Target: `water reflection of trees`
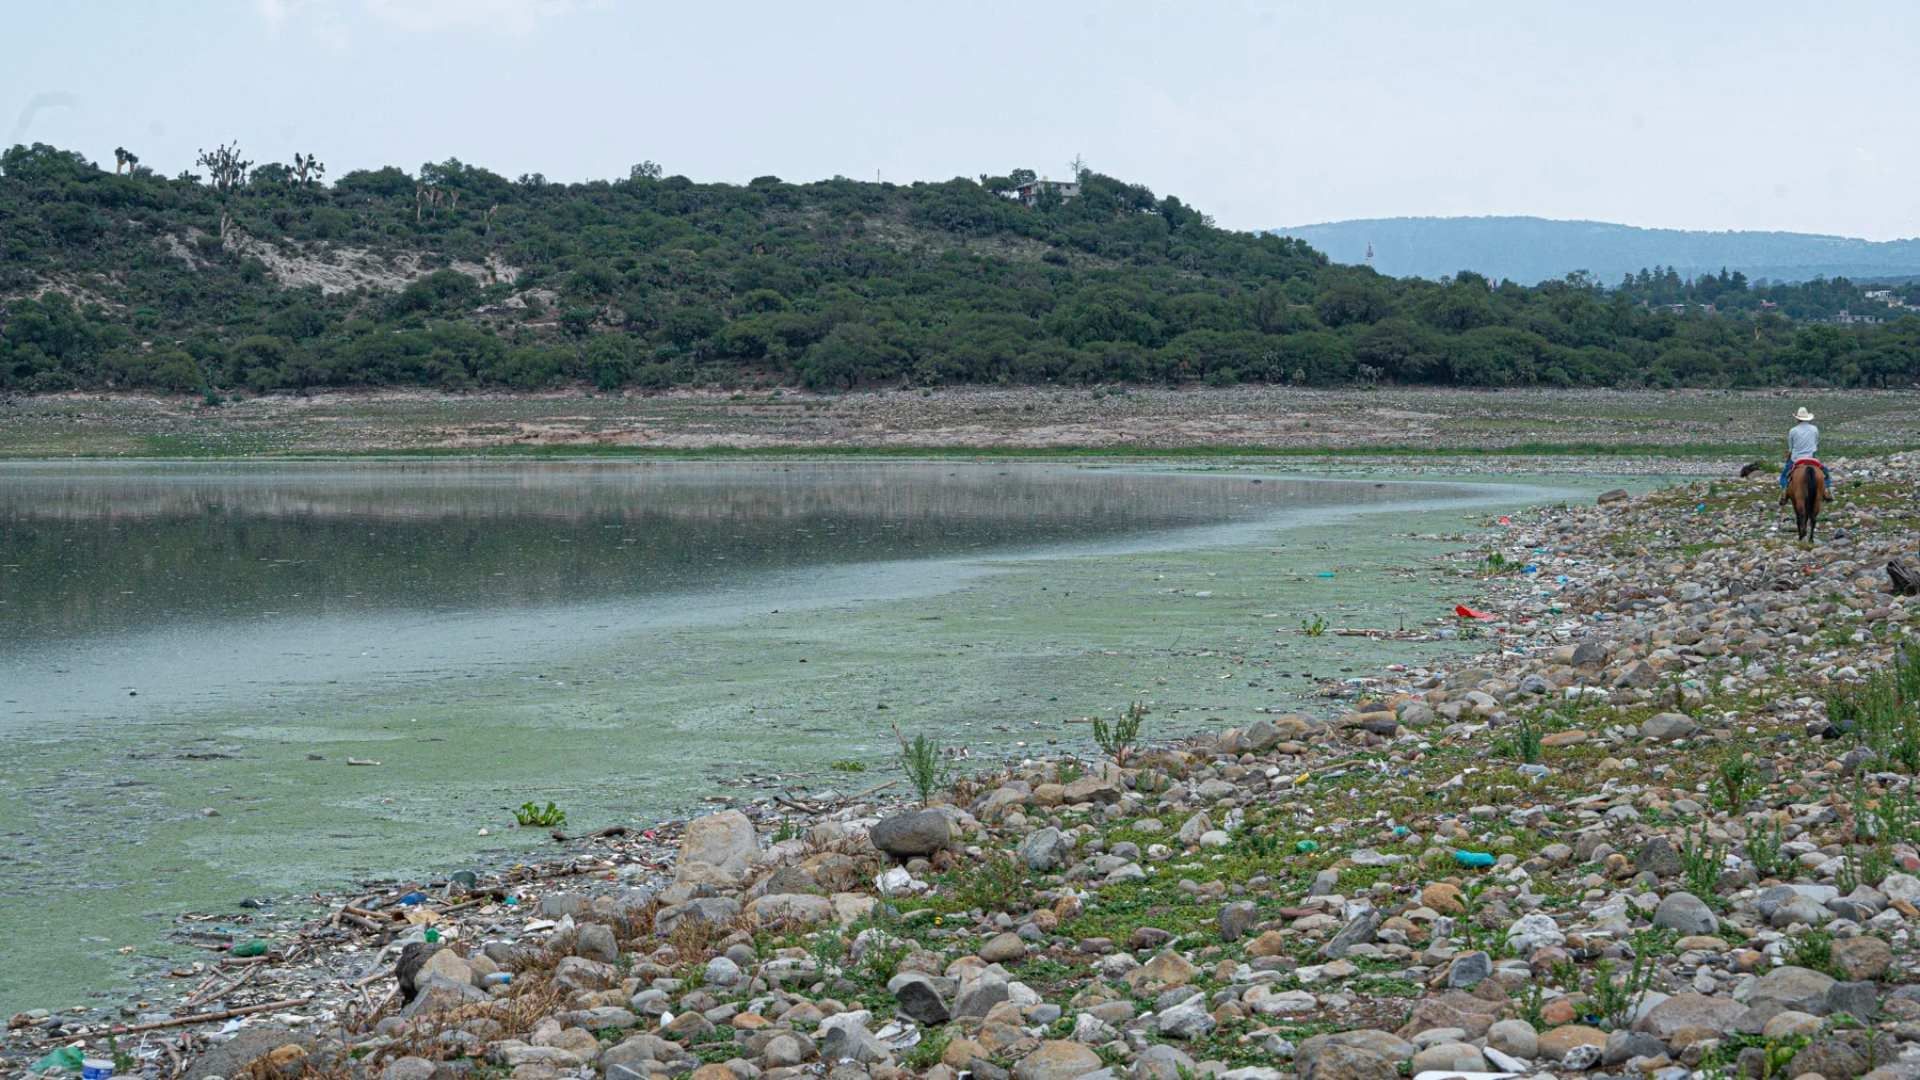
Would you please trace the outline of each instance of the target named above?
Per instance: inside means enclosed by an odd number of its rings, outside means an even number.
[[[321,614],[392,608],[450,609],[521,605],[696,589],[738,580],[741,574],[1066,542],[1113,540],[1147,532],[1263,517],[1288,506],[1373,503],[1407,497],[1406,487],[1249,480],[1243,477],[932,465],[694,469],[390,469],[162,474],[46,472],[0,478],[0,641],[157,626],[182,618],[243,618],[267,612]]]

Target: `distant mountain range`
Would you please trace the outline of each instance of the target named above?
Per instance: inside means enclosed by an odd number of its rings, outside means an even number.
[[[1754,280],[1795,281],[1843,276],[1856,280],[1920,278],[1920,238],[1880,242],[1845,237],[1786,232],[1736,231],[1718,232],[1647,228],[1593,221],[1567,221],[1528,217],[1408,217],[1352,220],[1274,229],[1274,233],[1301,238],[1339,263],[1361,264],[1371,243],[1374,268],[1387,275],[1433,279],[1465,269],[1530,285],[1585,269],[1607,286],[1617,285],[1624,274],[1658,266],[1673,266],[1683,277],[1736,269]]]

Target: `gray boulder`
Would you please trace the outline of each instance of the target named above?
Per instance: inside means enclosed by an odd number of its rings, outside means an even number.
[[[1028,834],[1019,845],[1017,854],[1028,869],[1037,873],[1049,872],[1058,868],[1065,859],[1067,849],[1063,835],[1057,828],[1047,827]]]
[[[1370,943],[1374,940],[1379,927],[1385,918],[1377,908],[1357,916],[1344,927],[1320,951],[1320,955],[1328,959],[1344,958],[1354,945]]]
[[[1689,893],[1678,892],[1669,894],[1660,901],[1653,916],[1654,927],[1673,930],[1682,935],[1706,935],[1716,933],[1719,926],[1717,918],[1705,902]]]
[[[1825,974],[1806,968],[1788,965],[1776,968],[1757,980],[1748,1000],[1749,1006],[1756,1010],[1766,1009],[1769,1016],[1773,1012],[1791,1010],[1822,1017],[1828,1013],[1827,995],[1837,980]]]
[[[1642,738],[1660,741],[1672,741],[1695,734],[1699,729],[1697,724],[1688,716],[1678,713],[1662,713],[1651,717],[1642,724],[1639,733]]]
[[[948,1022],[952,1017],[951,1007],[929,977],[915,973],[904,975],[893,991],[901,1012],[918,1023],[929,1026],[936,1026]]]
[[[1399,1066],[1410,1059],[1414,1051],[1413,1045],[1387,1032],[1375,1030],[1356,1030],[1312,1037],[1299,1044],[1294,1055],[1295,1071],[1300,1080],[1399,1080]]]
[[[952,841],[951,822],[947,815],[937,810],[925,809],[896,814],[881,820],[871,829],[870,838],[875,847],[889,855],[903,860],[916,856],[930,855],[943,849]]]

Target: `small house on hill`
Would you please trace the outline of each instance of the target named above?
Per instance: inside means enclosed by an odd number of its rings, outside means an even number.
[[[1043,195],[1050,193],[1064,200],[1076,197],[1080,194],[1080,184],[1076,181],[1060,181],[1044,179],[1038,179],[1016,186],[1012,196],[1026,206],[1034,206]]]

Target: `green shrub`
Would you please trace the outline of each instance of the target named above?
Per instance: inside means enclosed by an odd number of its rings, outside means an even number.
[[[944,787],[948,777],[948,768],[938,742],[929,738],[923,733],[918,733],[909,741],[896,726],[894,730],[901,746],[899,764],[923,804],[930,803],[935,792]]]
[[[1113,759],[1118,766],[1124,768],[1130,755],[1137,746],[1140,730],[1147,711],[1143,703],[1133,702],[1111,726],[1102,717],[1093,718],[1093,731],[1095,742],[1104,753]]]

